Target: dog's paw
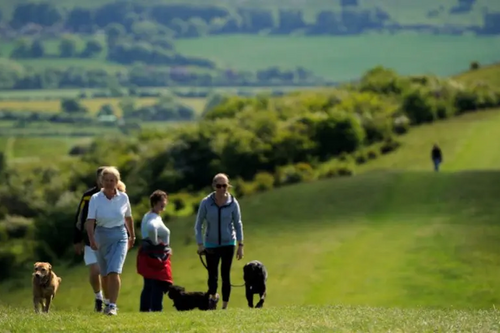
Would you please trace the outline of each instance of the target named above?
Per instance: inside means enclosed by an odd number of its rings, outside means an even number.
[[[260,301],[256,304],[255,308],[262,308],[264,303],[264,301],[260,300],[262,301]]]

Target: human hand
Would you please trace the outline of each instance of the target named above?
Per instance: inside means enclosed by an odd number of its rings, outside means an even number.
[[[136,238],[134,237],[129,237],[128,240],[128,250],[130,250],[134,245]]]
[[[78,242],[80,243],[75,243],[74,246],[75,253],[78,255],[81,255],[83,253],[84,245],[82,242]]]
[[[243,246],[238,246],[236,256],[237,260],[241,260],[242,259],[244,255]]]
[[[198,244],[198,248],[197,252],[199,255],[203,253],[205,250],[205,246],[204,248],[203,244]]]
[[[89,239],[90,243],[90,245],[91,249],[95,251],[98,250],[98,245],[95,240],[96,239],[91,238],[93,239]]]

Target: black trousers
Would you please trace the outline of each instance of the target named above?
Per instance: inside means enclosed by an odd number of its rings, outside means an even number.
[[[161,312],[163,309],[163,298],[165,290],[165,285],[167,282],[151,279],[144,278],[144,283],[142,291],[140,297],[140,312]]]
[[[222,292],[222,299],[224,302],[228,302],[230,297],[231,289],[230,273],[233,259],[235,252],[235,246],[232,245],[228,246],[223,246],[215,248],[210,248],[206,249],[206,258],[208,270],[208,292],[212,295],[216,294],[218,287],[218,271],[219,261],[221,264]]]

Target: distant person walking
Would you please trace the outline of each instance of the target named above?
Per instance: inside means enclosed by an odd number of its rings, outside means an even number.
[[[230,273],[236,246],[236,258],[239,260],[243,258],[243,228],[239,203],[227,190],[231,186],[227,175],[220,173],[213,178],[212,186],[216,190],[201,200],[195,224],[195,237],[198,244],[198,254],[205,254],[208,270],[208,291],[210,295],[211,308],[215,310],[218,299],[217,290],[218,286],[218,270],[219,262],[221,262],[222,292],[223,309],[227,309],[231,291]],[[203,234],[202,228],[206,220],[206,230]]]
[[[441,164],[443,160],[442,156],[442,152],[438,145],[436,144],[434,144],[434,145],[431,152],[431,157],[434,165],[434,169],[435,171],[439,171],[440,164]]]
[[[141,222],[141,231],[142,239],[137,256],[137,272],[144,278],[144,283],[140,298],[140,312],[160,312],[163,308],[163,296],[168,290],[173,281],[172,276],[170,258],[171,254],[170,241],[170,231],[165,225],[160,215],[167,205],[167,193],[163,191],[157,190],[150,195],[150,211],[145,214]]]
[[[111,315],[117,315],[117,310],[116,303],[118,298],[121,285],[120,275],[127,255],[127,251],[132,247],[135,241],[135,232],[129,199],[126,193],[118,190],[117,186],[120,180],[120,172],[114,167],[106,167],[101,174],[101,178],[102,190],[92,196],[89,203],[89,210],[86,224],[86,228],[91,248],[96,251],[100,272],[103,279],[104,279],[105,293],[109,298],[109,305],[104,308],[104,314]]]
[[[90,246],[88,235],[86,234],[84,225],[86,220],[91,196],[101,191],[100,176],[105,167],[101,165],[96,172],[96,185],[93,187],[85,191],[81,198],[78,208],[77,208],[73,242],[75,251],[77,255],[81,255],[83,252],[85,265],[89,267],[89,281],[95,295],[94,311],[98,312],[102,312],[103,308],[103,302],[106,306],[108,304],[107,295],[101,291],[101,281],[99,268],[95,251]],[[106,290],[104,286],[102,286],[102,290]]]

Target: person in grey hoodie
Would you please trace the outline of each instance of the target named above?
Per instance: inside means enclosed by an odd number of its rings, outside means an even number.
[[[218,300],[217,287],[218,289],[218,270],[219,262],[221,262],[222,294],[223,303],[222,308],[226,310],[229,300],[231,291],[230,272],[235,251],[237,260],[243,259],[243,228],[239,203],[227,190],[231,186],[227,175],[220,173],[213,178],[212,186],[216,190],[201,200],[199,207],[195,224],[195,237],[198,244],[198,254],[205,253],[208,271],[208,292],[210,296],[211,307],[215,308]],[[202,228],[205,223],[206,227],[203,235]]]

